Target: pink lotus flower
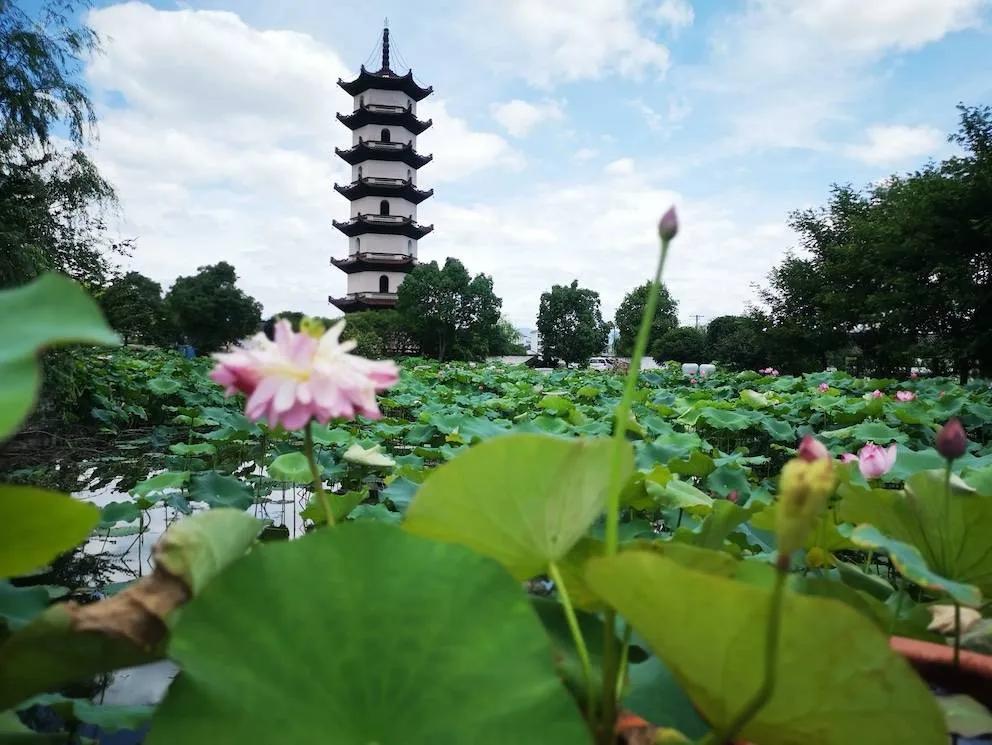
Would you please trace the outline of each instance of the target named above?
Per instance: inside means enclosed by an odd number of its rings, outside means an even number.
[[[771,376],[776,377],[779,375],[779,371],[771,367],[768,367],[757,371],[762,374]]]
[[[825,382],[821,382],[818,387],[819,391],[824,392],[828,391],[829,389],[829,384]]]
[[[842,463],[858,462],[859,459],[858,456],[852,453],[842,453],[839,457]]]
[[[245,413],[252,420],[266,419],[271,427],[280,424],[290,430],[302,428],[313,418],[323,423],[333,418],[352,418],[358,414],[374,419],[381,417],[375,393],[396,384],[399,371],[393,361],[372,361],[349,353],[356,346],[353,340],[339,341],[345,324],[343,320],[318,337],[304,332],[294,332],[289,321],[284,319],[275,324],[274,341],[259,333],[233,352],[214,354],[217,364],[209,377],[224,386],[227,395],[242,391],[248,398]]]
[[[911,379],[916,379],[919,377],[917,372],[915,371],[911,371],[910,376]]]
[[[659,222],[658,229],[659,236],[662,240],[669,241],[675,237],[678,231],[678,220],[676,211],[674,206],[671,206],[664,214]]]
[[[876,389],[870,394],[872,398],[880,398],[884,395],[882,391],[878,389]]]
[[[690,385],[691,384],[696,384],[698,383],[697,379],[693,376],[689,378]]]
[[[825,445],[811,435],[804,436],[797,449],[796,453],[798,457],[811,462],[823,458],[830,458],[830,454]]]
[[[737,490],[732,490],[728,493],[727,498],[728,500],[736,504],[739,500],[739,494]]]
[[[871,442],[869,442],[858,452],[859,469],[864,478],[869,480],[879,478],[890,470],[894,465],[897,453],[895,442],[886,449]]]
[[[908,391],[903,391],[901,390],[896,392],[895,396],[898,401],[903,402],[908,402],[913,400],[916,398],[916,394],[912,392]]]

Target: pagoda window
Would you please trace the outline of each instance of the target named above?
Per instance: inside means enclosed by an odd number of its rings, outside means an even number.
[[[412,255],[412,239],[408,239],[407,242],[407,250],[409,255]]]
[[[407,179],[408,181],[412,181],[412,169],[408,168],[407,171]]]
[[[390,208],[388,200],[382,200],[380,203],[380,215],[384,216],[388,216],[390,213]]]
[[[390,132],[388,128],[383,128],[381,131],[381,141],[385,143],[390,142]]]
[[[379,292],[384,293],[389,293],[389,279],[387,275],[381,275],[379,279]]]
[[[363,168],[360,164],[358,167],[357,175],[358,173],[358,180],[362,179],[363,175]]]
[[[364,96],[360,96],[359,99],[359,108],[365,107],[364,106]]]
[[[360,237],[356,237],[355,241],[356,253],[360,253],[361,249],[361,244]]]

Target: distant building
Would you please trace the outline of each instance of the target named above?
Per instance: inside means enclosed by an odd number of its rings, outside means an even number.
[[[526,349],[529,354],[541,354],[543,350],[540,336],[537,330],[524,327],[516,327],[520,342]]]
[[[362,66],[358,77],[350,82],[338,81],[338,85],[354,98],[353,112],[336,116],[352,133],[352,147],[345,150],[335,147],[335,152],[352,167],[351,182],[343,187],[335,183],[334,189],[351,201],[351,218],[343,222],[334,221],[333,225],[348,237],[348,256],[343,259],[332,258],[330,263],[347,274],[347,295],[328,300],[344,312],[396,306],[398,288],[409,271],[417,264],[417,241],[433,230],[433,226],[422,226],[417,221],[417,206],[433,194],[433,190],[421,190],[417,184],[417,170],[432,160],[433,156],[420,154],[416,149],[416,137],[432,125],[431,120],[424,121],[416,117],[416,104],[432,93],[433,88],[421,86],[414,81],[411,69],[401,76],[391,69],[389,30],[387,26],[382,33],[381,68],[373,73]]]

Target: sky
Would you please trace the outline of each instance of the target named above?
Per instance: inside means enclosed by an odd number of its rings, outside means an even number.
[[[946,137],[957,125],[956,104],[992,104],[992,7],[989,0],[408,0],[192,0],[147,2],[95,3],[86,20],[103,38],[103,51],[89,62],[85,73],[100,117],[94,159],[119,192],[121,207],[114,229],[137,244],[125,267],[150,275],[165,287],[202,265],[224,260],[236,266],[240,286],[263,303],[265,315],[287,310],[334,316],[326,297],[345,294],[346,277],[328,262],[347,253],[347,240],[330,222],[347,218],[350,205],[331,185],[349,181],[348,167],[333,152],[350,144],[350,132],[333,116],[352,107],[336,80],[352,78],[378,43],[387,16],[394,48],[434,94],[420,104],[419,114],[435,123],[417,142],[435,160],[419,172],[420,184],[436,194],[419,207],[418,220],[436,227],[419,245],[421,262],[458,257],[472,273],[491,274],[505,315],[519,326],[534,327],[541,292],[574,279],[601,294],[604,318],[611,319],[624,293],[650,278],[657,255],[656,220],[673,203],[682,221],[664,276],[685,324],[743,311],[757,299],[754,287],[798,240],[788,226],[790,211],[825,204],[832,183],[868,184],[954,153]]]

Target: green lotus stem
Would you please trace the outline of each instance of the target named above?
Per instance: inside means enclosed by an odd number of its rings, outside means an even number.
[[[952,460],[947,458],[944,477],[944,513],[941,521],[947,528],[949,533],[951,532],[950,523],[951,490]],[[946,538],[942,538],[941,543],[942,566],[939,571],[946,576],[953,576],[946,552],[949,547],[949,540]],[[943,534],[943,528],[939,530]]]
[[[613,437],[614,448],[610,474],[606,515],[606,555],[617,554],[623,452],[633,399],[639,375],[641,361],[646,350],[659,297],[661,278],[671,238],[662,237],[658,263],[649,291],[626,378],[622,398],[616,410]],[[616,613],[611,607],[604,614],[603,665],[603,689],[601,732],[603,742],[609,744],[613,742],[613,724],[616,717],[616,683],[620,669],[615,630]]]
[[[332,508],[328,497],[323,487],[322,478],[319,467],[314,456],[313,440],[311,428],[314,420],[309,420],[304,431],[304,450],[309,466],[311,474],[313,488],[318,497],[321,502],[326,518],[327,526],[335,526],[335,521]]]
[[[584,679],[587,705],[587,712],[590,722],[593,718],[595,703],[595,697],[590,656],[565,584],[556,564],[552,561],[549,565],[549,574],[554,582],[563,606],[570,631],[582,667]]]
[[[718,732],[712,731],[702,740],[703,745],[720,745],[732,741],[769,700],[774,690],[777,666],[782,609],[785,583],[788,576],[788,571],[778,567],[770,602],[770,612],[766,633],[764,675],[761,685],[752,699],[730,722]]]
[[[619,671],[616,680],[615,698],[618,702],[621,699],[623,691],[623,684],[625,680],[629,659],[629,650],[632,628],[629,624],[625,623],[624,628],[624,635],[620,658]]]

